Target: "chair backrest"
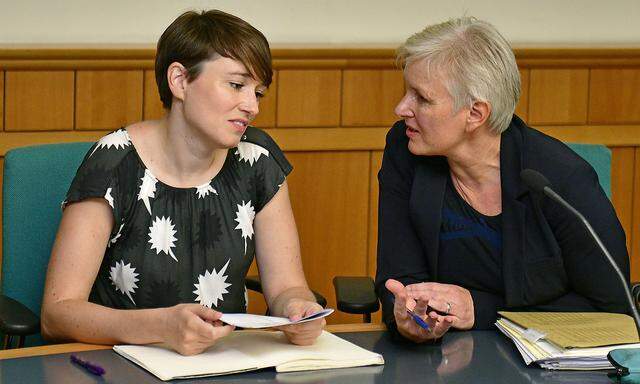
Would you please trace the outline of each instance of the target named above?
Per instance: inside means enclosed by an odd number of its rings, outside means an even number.
[[[601,186],[609,199],[611,199],[611,153],[610,149],[603,145],[597,144],[567,143],[568,146],[575,152],[587,161],[596,171]]]
[[[3,189],[3,243],[2,266],[2,293],[20,302],[39,315],[48,261],[61,216],[61,204],[78,167],[92,143],[67,143],[16,148],[6,153],[4,164]]]

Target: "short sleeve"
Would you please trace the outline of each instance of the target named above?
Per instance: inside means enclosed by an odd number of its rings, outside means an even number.
[[[251,185],[255,188],[256,200],[256,212],[258,212],[270,201],[280,188],[293,168],[279,147],[268,134],[263,131],[256,128],[250,127],[241,141],[238,146],[238,154],[241,161],[244,160],[252,165]]]
[[[113,210],[116,228],[121,224],[123,217],[123,209],[125,205],[123,192],[117,176],[123,160],[130,151],[131,143],[125,130],[121,129],[104,137],[90,148],[78,169],[62,205],[63,209],[70,204],[90,198],[104,198]]]

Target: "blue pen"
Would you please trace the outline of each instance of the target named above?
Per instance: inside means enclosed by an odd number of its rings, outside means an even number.
[[[406,310],[407,312],[420,327],[428,331],[430,330],[430,326],[419,316],[416,314],[411,310],[407,308]],[[395,304],[395,297],[392,297],[392,303]]]
[[[105,369],[96,364],[90,362],[79,358],[75,355],[71,355],[70,358],[71,361],[84,369],[88,372],[92,374],[97,376],[101,376],[105,374]]]
[[[419,316],[412,311],[408,309],[407,308],[407,312],[420,327],[428,331],[429,331],[430,328],[428,324]]]

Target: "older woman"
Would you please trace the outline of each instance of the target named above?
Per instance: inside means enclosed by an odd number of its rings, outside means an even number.
[[[163,342],[183,354],[198,354],[234,329],[219,321],[222,312],[243,312],[246,308],[244,279],[255,254],[268,306],[273,314],[294,319],[320,310],[304,279],[296,228],[289,199],[286,177],[292,169],[281,150],[266,133],[249,125],[259,112],[259,101],[272,80],[271,54],[265,37],[245,21],[220,11],[185,12],[166,29],[158,43],[155,69],[160,98],[167,112],[163,119],[138,122],[101,138],[88,152],[66,196],[62,220],[50,260],[42,308],[42,332],[45,338],[99,343],[120,343],[141,344]],[[325,323],[324,319],[282,328],[292,343],[312,344]]]
[[[466,17],[431,26],[409,38],[399,50],[398,57],[404,68],[406,93],[394,111],[402,118],[388,133],[379,179],[380,191],[378,263],[376,290],[382,302],[385,324],[406,338],[418,342],[437,339],[450,329],[491,328],[499,310],[598,311],[626,312],[624,294],[613,270],[581,224],[555,203],[528,190],[518,176],[523,169],[535,169],[547,176],[554,188],[589,219],[625,274],[630,274],[624,233],[611,204],[602,190],[592,167],[562,143],[529,127],[513,113],[520,94],[519,72],[510,46],[494,27],[485,22]],[[408,307],[429,324],[429,331],[422,328],[406,313]]]

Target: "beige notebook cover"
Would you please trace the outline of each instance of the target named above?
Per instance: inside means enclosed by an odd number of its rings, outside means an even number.
[[[639,343],[638,334],[632,317],[623,314],[595,312],[497,312],[502,316],[524,328],[535,330],[543,334],[545,339],[563,348],[583,348],[632,343]]]
[[[260,331],[237,331],[229,335],[201,354],[193,356],[184,356],[159,345],[138,346],[134,345],[117,345],[113,347],[114,351],[144,368],[162,380],[199,377],[229,374],[271,367],[275,367],[277,372],[287,372],[384,364],[384,358],[379,354],[371,352],[325,331],[321,335],[312,346],[298,346],[290,344],[282,332]]]

